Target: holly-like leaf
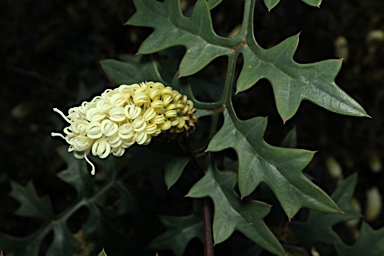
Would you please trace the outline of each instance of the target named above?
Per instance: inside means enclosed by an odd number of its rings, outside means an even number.
[[[255,1],[245,0],[243,24],[237,36],[233,38],[218,37],[213,30],[211,17],[208,4],[205,0],[198,0],[195,5],[191,17],[186,17],[181,13],[179,1],[167,0],[163,2],[151,0],[135,0],[136,12],[126,24],[151,27],[155,30],[140,46],[139,53],[146,54],[153,53],[173,46],[182,45],[186,47],[186,52],[180,64],[179,76],[185,76],[194,74],[216,58],[225,55],[229,56],[235,52],[241,52],[244,57],[244,63],[237,82],[237,91],[240,92],[248,89],[262,78],[268,79],[272,85],[279,114],[285,121],[291,118],[297,111],[302,100],[307,100],[336,113],[358,116],[367,116],[366,112],[360,105],[337,86],[334,80],[341,66],[342,60],[330,60],[309,64],[300,64],[292,60],[298,44],[298,36],[290,37],[274,47],[266,50],[259,46],[254,37],[253,18]],[[278,3],[273,0],[265,0],[270,8]],[[305,0],[306,4],[317,5],[319,0]]]
[[[200,70],[217,57],[233,53],[232,48],[243,41],[239,38],[229,39],[217,36],[213,29],[211,17],[208,4],[206,0],[198,0],[193,8],[193,12],[190,17],[185,17],[180,8],[180,1],[168,0],[161,2],[153,0],[133,0],[136,8],[136,13],[128,20],[127,24],[132,25],[150,27],[155,29],[153,33],[143,42],[139,49],[138,53],[143,54],[153,53],[174,46],[181,45],[185,46],[187,50],[180,64],[179,76],[187,76],[193,74]],[[218,3],[218,0],[208,3],[212,6]]]
[[[88,190],[94,179],[92,177],[87,169],[86,162],[77,159],[73,157],[73,154],[68,152],[66,146],[58,148],[57,150],[62,159],[66,162],[68,168],[64,170],[57,175],[60,179],[69,184],[73,186],[76,190],[78,197],[82,197],[87,195]]]
[[[339,212],[338,207],[327,194],[305,177],[302,171],[306,165],[310,162],[313,157],[314,153],[309,151],[298,149],[281,148],[269,145],[264,141],[263,136],[266,128],[267,122],[266,118],[258,117],[243,121],[239,120],[236,116],[231,106],[230,107],[231,115],[226,108],[224,112],[224,124],[211,141],[208,146],[208,151],[220,151],[228,148],[232,148],[236,151],[239,161],[238,182],[241,195],[244,197],[252,193],[261,182],[265,182],[273,191],[290,220],[302,206],[322,211],[331,212]]]
[[[290,37],[279,44],[267,50],[259,46],[254,37],[253,18],[253,13],[250,11],[250,16],[247,22],[248,30],[247,28],[246,43],[238,49],[243,55],[245,61],[237,82],[237,91],[240,92],[248,89],[261,79],[265,78],[269,80],[273,88],[275,98],[278,112],[284,121],[290,119],[297,111],[302,100],[307,100],[312,102],[331,111],[345,115],[362,116],[367,116],[365,110],[354,100],[337,86],[334,80],[341,67],[342,60],[329,60],[308,64],[301,64],[294,62],[293,57],[298,45],[298,35]],[[254,6],[253,0],[251,9],[253,10]]]
[[[282,147],[292,148],[296,148],[297,144],[297,136],[296,129],[295,127],[289,131],[283,140],[281,144]]]
[[[42,241],[46,234],[43,229],[43,231],[41,232],[37,232],[23,238],[10,236],[4,234],[0,234],[0,248],[6,252],[7,253],[13,253],[13,255],[18,256],[22,256],[26,255],[33,256],[38,256],[40,245]]]
[[[265,4],[269,11],[277,5],[280,1],[281,0],[264,0],[264,4]],[[301,0],[305,3],[311,6],[319,7],[322,1],[323,0]]]
[[[209,7],[209,9],[212,9],[222,2],[222,0],[207,0],[207,3]]]
[[[269,11],[275,7],[280,1],[281,0],[264,0],[264,4],[265,4]]]
[[[136,171],[143,170],[155,167],[163,167],[165,171],[164,176],[165,182],[168,189],[175,184],[180,177],[185,167],[189,161],[189,157],[181,157],[168,154],[163,154],[151,151],[145,148],[135,148],[131,153],[142,156],[147,155],[148,157],[137,157],[130,167]],[[151,161],[147,161],[150,157]]]
[[[263,218],[270,212],[270,206],[264,203],[257,201],[241,201],[239,197],[235,194],[234,189],[237,178],[237,174],[230,172],[219,172],[216,168],[210,167],[204,177],[200,180],[192,187],[187,196],[196,198],[211,197],[214,203],[213,236],[216,245],[228,239],[235,230],[241,232],[247,237],[265,249],[277,255],[284,255],[284,251],[281,245],[263,221]]]
[[[311,248],[315,242],[322,242],[330,244],[336,242],[341,243],[341,239],[332,228],[335,224],[352,219],[360,218],[361,216],[357,210],[353,209],[350,205],[350,201],[353,195],[355,188],[357,179],[357,175],[352,175],[345,180],[340,184],[332,195],[332,199],[336,202],[344,214],[336,213],[325,213],[311,210],[306,221],[304,222],[292,222],[291,227],[298,238],[306,247]],[[346,256],[350,254],[342,254]]]
[[[80,245],[79,241],[77,240],[69,230],[66,225],[64,221],[60,221],[62,222],[53,222],[51,226],[52,229],[54,234],[54,239],[47,252],[47,255],[73,255],[74,250],[78,248]]]
[[[45,221],[49,221],[53,219],[54,215],[51,204],[49,198],[45,196],[40,198],[37,194],[33,184],[30,182],[24,187],[12,181],[11,182],[12,192],[9,194],[21,204],[15,213],[21,216],[32,217],[36,217],[41,219]]]
[[[361,227],[359,236],[356,242],[353,246],[348,246],[342,243],[335,243],[336,249],[339,255],[357,256],[364,255],[384,255],[384,228],[377,230],[373,230],[367,223],[363,222]]]
[[[322,1],[323,0],[302,0],[303,2],[311,6],[318,7],[320,7],[320,5]]]
[[[104,250],[104,249],[97,255],[100,256],[107,256],[107,255]]]
[[[120,192],[121,198],[120,203],[119,201],[118,213],[121,214],[129,214],[136,215],[140,213],[140,211],[137,205],[133,194],[128,187],[123,184],[123,183],[119,181],[119,182],[116,183],[115,188]]]
[[[152,58],[142,58],[142,56],[138,56],[140,57],[131,58],[130,62],[125,62],[114,60],[107,59],[100,62],[101,66],[103,70],[106,74],[110,81],[118,85],[125,84],[132,84],[144,81],[155,81],[164,82],[161,77],[154,61]]]
[[[194,207],[194,211],[191,215],[178,217],[168,216],[160,216],[161,221],[167,230],[162,234],[155,238],[150,244],[150,248],[158,250],[162,250],[171,249],[176,256],[182,256],[189,242],[194,238],[198,238],[203,242],[203,222],[202,218],[201,207]]]

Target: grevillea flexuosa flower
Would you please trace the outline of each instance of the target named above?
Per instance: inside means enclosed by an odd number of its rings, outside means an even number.
[[[99,96],[94,97],[90,102],[84,101],[80,106],[69,109],[68,115],[63,114],[61,111],[55,108],[53,110],[61,115],[70,125],[63,130],[65,135],[58,133],[52,133],[51,136],[59,136],[65,139],[69,146],[68,151],[73,153],[76,158],[85,158],[88,163],[92,166],[92,174],[95,174],[95,168],[86,155],[91,152],[95,156],[102,158],[106,158],[111,153],[116,156],[122,156],[126,149],[136,143],[140,145],[146,145],[150,142],[152,138],[163,132],[182,133],[186,135],[194,131],[197,118],[194,114],[196,110],[193,106],[193,102],[186,97],[170,87],[157,82],[144,82],[139,84],[125,85],[121,85],[114,89],[108,89]]]

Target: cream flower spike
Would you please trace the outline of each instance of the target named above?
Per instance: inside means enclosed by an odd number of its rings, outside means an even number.
[[[94,97],[90,102],[84,101],[80,106],[71,108],[66,115],[58,109],[54,107],[53,111],[58,113],[70,125],[64,129],[64,134],[52,132],[50,136],[63,138],[69,145],[68,152],[72,152],[76,158],[84,159],[91,165],[92,169],[91,174],[95,176],[95,166],[87,156],[90,153],[101,158],[105,158],[112,154],[116,156],[122,156],[127,148],[134,144],[145,145],[149,144],[152,138],[160,134],[168,131],[171,133],[183,133],[187,136],[195,130],[195,125],[197,118],[194,114],[196,110],[193,105],[193,102],[186,97],[170,87],[158,82],[143,82],[139,84],[121,85],[114,89],[107,89],[99,96]]]

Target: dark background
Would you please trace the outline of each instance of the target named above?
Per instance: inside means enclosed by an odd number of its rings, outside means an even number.
[[[27,234],[38,225],[26,219],[14,217],[12,213],[18,206],[17,202],[8,197],[10,180],[25,184],[32,179],[39,194],[48,194],[56,211],[60,213],[71,201],[62,182],[54,176],[65,167],[54,149],[64,142],[50,138],[50,132],[62,130],[64,123],[52,110],[53,106],[64,110],[111,86],[102,72],[99,61],[108,58],[118,58],[118,54],[134,54],[143,40],[152,30],[147,28],[139,28],[123,25],[134,12],[133,1],[111,0],[92,1],[88,0],[71,1],[55,0],[0,0],[0,121],[0,231],[20,236]],[[337,58],[335,43],[341,35],[347,40],[348,54],[336,82],[365,108],[372,119],[347,117],[328,112],[308,103],[302,104],[298,113],[294,118],[283,125],[275,109],[272,90],[266,81],[262,81],[244,96],[236,96],[234,100],[240,116],[244,118],[256,115],[269,116],[269,125],[266,139],[269,143],[278,145],[289,130],[296,126],[298,134],[298,147],[319,151],[307,171],[324,190],[331,194],[338,181],[329,174],[327,164],[331,155],[342,168],[344,177],[357,172],[359,178],[356,195],[364,209],[366,199],[365,190],[377,185],[382,195],[384,191],[384,171],[372,172],[372,163],[380,164],[384,157],[383,113],[384,109],[384,38],[371,39],[377,31],[384,32],[384,2],[380,0],[354,0],[342,1],[324,0],[320,9],[307,6],[299,0],[283,0],[270,14],[261,1],[257,2],[255,20],[256,37],[261,46],[269,48],[289,36],[300,33],[300,42],[295,61],[302,63],[314,62],[329,58]],[[225,1],[213,10],[215,31],[221,35],[227,35],[242,21],[242,1]],[[370,223],[375,229],[384,226],[382,215]],[[217,75],[222,75],[221,67],[217,66]],[[191,10],[186,3],[185,13]]]

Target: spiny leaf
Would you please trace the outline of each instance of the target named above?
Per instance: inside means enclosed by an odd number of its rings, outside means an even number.
[[[233,52],[231,48],[239,44],[242,40],[238,38],[234,39],[228,39],[217,36],[213,29],[211,17],[207,1],[203,0],[198,0],[195,5],[191,17],[185,17],[180,8],[180,1],[166,0],[162,3],[154,0],[133,0],[136,8],[136,13],[128,20],[127,24],[132,25],[150,27],[155,29],[153,33],[143,42],[139,49],[139,54],[147,54],[156,52],[173,46],[182,45],[187,48],[185,55],[180,64],[179,76],[187,76],[195,73],[200,70],[217,57],[230,54]],[[211,6],[219,1],[210,1]]]
[[[262,78],[266,78],[272,83],[278,111],[284,121],[290,119],[297,111],[302,100],[307,100],[336,113],[358,116],[367,116],[366,112],[360,105],[337,86],[334,80],[341,66],[341,60],[330,60],[309,64],[299,64],[292,60],[298,44],[298,36],[290,37],[274,47],[268,50],[261,48],[255,40],[253,24],[254,8],[254,0],[245,0],[243,24],[239,34],[233,38],[218,37],[213,30],[211,17],[208,4],[205,0],[198,0],[194,7],[191,17],[186,17],[181,13],[179,1],[167,0],[160,2],[152,0],[135,0],[136,12],[127,23],[133,25],[151,27],[156,30],[140,45],[139,53],[146,54],[156,52],[172,46],[182,45],[186,47],[186,52],[180,64],[179,76],[185,76],[193,74],[200,70],[217,57],[234,54],[234,52],[241,52],[244,57],[244,64],[237,82],[237,91],[241,92],[251,87]],[[266,3],[271,7],[275,5],[276,1],[270,0]],[[305,0],[309,4],[317,4],[318,0]]]
[[[104,250],[104,249],[97,255],[100,256],[107,256],[107,255]]]
[[[64,221],[60,221],[62,222],[53,222],[51,226],[52,229],[54,234],[54,239],[47,252],[47,255],[73,255],[74,250],[78,248],[80,245],[79,241],[77,240],[69,230],[66,225]]]
[[[264,0],[264,4],[265,4],[269,11],[277,5],[280,1],[281,0]],[[322,1],[323,0],[301,0],[305,3],[311,6],[319,7]]]
[[[324,213],[311,210],[309,214],[308,219],[304,222],[291,222],[291,228],[300,240],[309,248],[316,242],[322,242],[330,244],[337,242],[341,243],[341,239],[332,228],[335,224],[345,221],[361,217],[358,211],[354,209],[350,206],[350,201],[353,195],[355,188],[357,179],[357,175],[352,175],[345,180],[340,184],[332,195],[332,199],[336,202],[344,214],[336,213]]]
[[[269,11],[277,5],[280,1],[281,0],[264,0],[264,4],[265,4]]]
[[[272,190],[290,219],[294,216],[301,207],[307,207],[321,211],[334,212],[338,212],[338,207],[329,197],[326,193],[307,179],[302,172],[304,168],[312,159],[314,153],[306,150],[282,148],[272,146],[266,143],[263,138],[267,123],[267,119],[260,117],[253,118],[245,121],[238,120],[231,106],[231,115],[226,108],[224,114],[224,124],[211,141],[208,146],[208,151],[220,151],[229,148],[233,148],[237,153],[239,161],[238,182],[241,195],[244,197],[252,193],[261,182],[265,182]]]
[[[100,62],[101,66],[103,70],[106,74],[110,81],[118,85],[125,84],[132,84],[137,83],[143,81],[156,81],[163,82],[163,81],[158,71],[155,63],[152,58],[144,58],[141,56],[132,58],[130,62],[125,62],[114,60],[107,59]]]
[[[342,60],[329,60],[308,64],[299,64],[294,61],[293,57],[298,45],[298,35],[290,37],[279,44],[267,50],[259,46],[254,37],[253,20],[253,13],[251,12],[248,21],[248,33],[246,37],[246,43],[238,49],[243,55],[244,59],[244,63],[237,82],[237,92],[246,91],[262,78],[268,79],[272,85],[278,111],[284,121],[290,119],[297,111],[302,100],[307,100],[312,102],[331,111],[345,115],[362,116],[367,116],[365,110],[354,100],[337,86],[334,80],[341,67]]]
[[[9,194],[14,198],[21,204],[15,213],[21,216],[34,217],[39,218],[43,220],[48,221],[52,220],[54,216],[49,198],[44,196],[44,197],[39,198],[31,181],[24,187],[12,181],[11,182],[12,192]]]
[[[367,223],[363,222],[361,227],[359,236],[356,242],[353,246],[348,246],[341,243],[335,243],[336,249],[339,255],[357,256],[366,255],[382,255],[384,252],[384,228],[377,230],[373,230]]]
[[[187,196],[196,198],[211,197],[214,203],[213,235],[215,244],[220,243],[228,239],[235,230],[242,232],[247,237],[265,249],[277,255],[284,255],[284,250],[276,238],[264,223],[263,218],[270,212],[270,207],[264,203],[256,201],[241,201],[239,197],[235,194],[234,189],[237,177],[235,173],[229,172],[221,172],[211,166],[208,170],[204,177],[200,180],[192,187]]]
[[[175,184],[180,177],[185,167],[189,161],[189,157],[181,157],[175,156],[168,154],[163,154],[151,151],[145,148],[135,148],[132,153],[143,156],[146,155],[152,160],[148,162],[148,158],[144,157],[139,157],[132,163],[131,168],[137,170],[143,170],[154,167],[163,167],[165,171],[164,176],[165,182],[168,188],[168,189]]]
[[[88,190],[94,179],[90,174],[87,169],[86,162],[74,158],[72,154],[67,152],[67,147],[61,147],[57,150],[61,158],[67,163],[67,169],[64,170],[57,175],[60,179],[67,183],[71,184],[76,190],[78,197],[82,197],[87,195]]]
[[[311,6],[318,7],[320,7],[320,5],[322,1],[323,0],[302,0],[303,2]]]
[[[296,129],[295,127],[289,131],[283,140],[281,146],[283,147],[292,148],[296,148],[297,144],[297,136]]]
[[[202,218],[201,207],[194,207],[194,211],[191,215],[178,217],[168,216],[160,216],[161,221],[167,230],[162,234],[157,237],[150,243],[150,247],[157,250],[162,250],[171,249],[176,256],[182,256],[184,252],[186,247],[191,240],[196,237],[203,241],[203,222]]]
[[[119,204],[118,211],[119,214],[129,214],[136,215],[140,213],[140,211],[136,203],[134,196],[127,186],[120,182],[117,182],[115,186],[116,189],[120,192],[121,196],[121,200]]]
[[[40,245],[47,232],[41,231],[43,232],[38,231],[26,237],[21,238],[19,237],[7,236],[9,235],[0,234],[0,248],[4,250],[5,250],[6,253],[13,253],[13,255],[18,256],[22,256],[26,255],[33,256],[38,256]]]
[[[222,0],[207,0],[207,3],[209,7],[209,9],[212,9],[222,2]]]

